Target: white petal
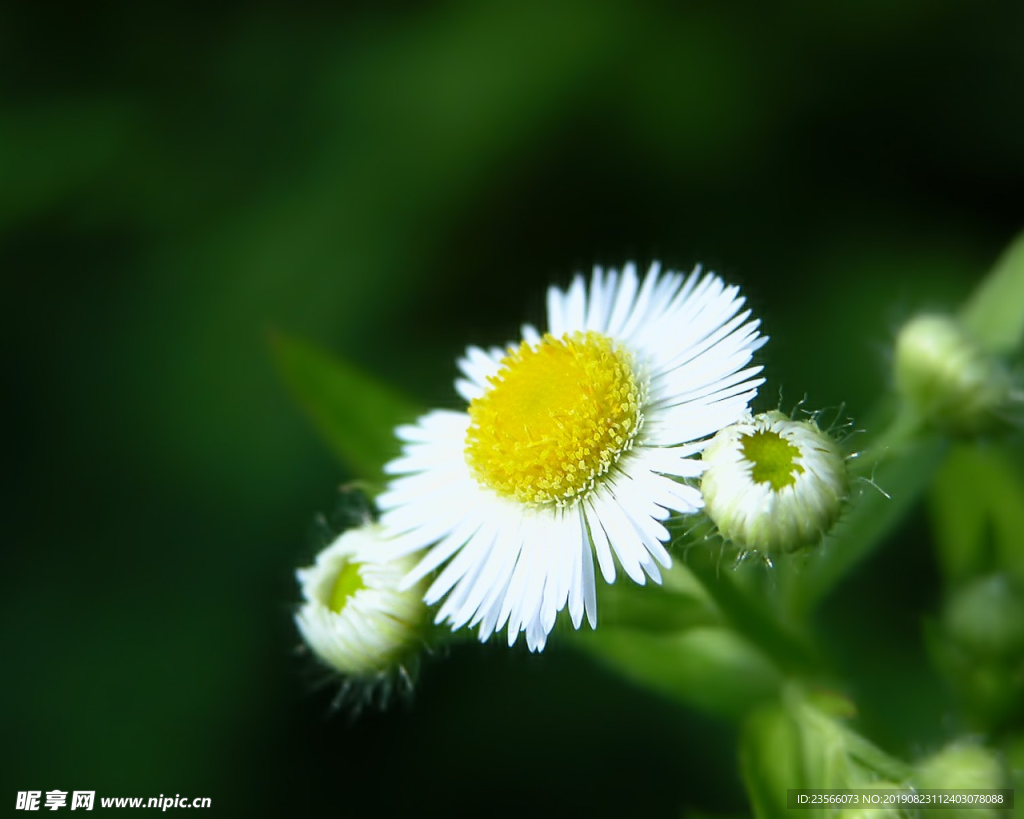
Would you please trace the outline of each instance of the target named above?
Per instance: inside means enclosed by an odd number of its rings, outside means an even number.
[[[595,506],[599,519],[607,534],[609,543],[614,551],[620,565],[628,576],[642,586],[645,582],[645,577],[642,570],[640,553],[643,549],[638,537],[628,519],[614,499],[601,496],[595,499]]]
[[[455,556],[433,582],[425,594],[425,599],[428,604],[434,604],[457,583],[469,576],[469,584],[486,562],[497,533],[493,521],[485,521],[463,544]],[[449,613],[443,607],[438,619],[444,619]],[[446,605],[452,604],[451,596]]]
[[[592,500],[588,499],[581,504],[584,508],[587,523],[602,574],[606,582],[610,584],[615,581],[616,573],[615,567],[608,541],[607,535],[601,523],[600,518]]]
[[[597,622],[596,581],[593,563],[593,559],[588,546],[584,545],[582,554],[583,566],[584,601],[587,617],[591,628],[596,628]]]
[[[584,611],[584,563],[590,560],[592,569],[592,561],[590,541],[582,515],[582,511],[578,508],[572,512],[580,517],[579,532],[580,536],[578,542],[572,545],[571,578],[569,589],[568,606],[571,619],[575,628],[580,628]]]
[[[611,300],[610,293],[606,292],[608,285],[612,283],[610,277],[606,278],[601,267],[594,267],[589,294],[585,329],[602,333],[606,330],[605,325],[608,319]]]
[[[531,324],[524,324],[521,328],[522,339],[527,342],[532,348],[541,343],[541,336],[537,329]]]
[[[621,338],[621,331],[631,313],[638,283],[634,264],[627,264],[622,272],[617,292],[613,295],[614,303],[612,313],[608,323],[607,330],[608,335],[614,338]]]
[[[649,322],[649,309],[651,305],[651,297],[654,291],[660,269],[659,264],[653,264],[645,277],[638,293],[629,318],[626,323],[617,334],[620,338],[627,339],[640,327]]]
[[[439,542],[434,547],[430,548],[411,573],[405,577],[400,585],[399,590],[410,588],[420,580],[447,560],[460,548],[465,544],[473,532],[468,535],[457,529]]]
[[[564,300],[562,292],[559,288],[553,286],[548,289],[546,298],[548,319],[548,332],[556,338],[560,338],[566,331],[566,324],[564,310]]]
[[[565,333],[585,330],[586,290],[583,279],[580,275],[575,275],[566,297],[564,311]]]
[[[481,348],[474,346],[467,347],[465,356],[459,359],[457,364],[467,378],[473,383],[482,389],[486,389],[489,384],[488,378],[498,372],[501,357],[495,359]]]
[[[492,547],[492,552],[475,581],[472,590],[468,592],[452,619],[454,625],[461,626],[481,616],[480,609],[494,590],[505,588],[511,575],[511,571],[522,547],[521,521],[510,520],[499,524]]]

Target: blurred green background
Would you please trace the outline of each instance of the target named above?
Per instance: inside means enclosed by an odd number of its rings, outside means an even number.
[[[225,816],[316,812],[356,816],[419,812],[644,815],[746,812],[731,726],[636,689],[555,641],[542,656],[466,644],[427,664],[413,704],[352,722],[330,710],[332,690],[296,651],[294,568],[313,557],[306,533],[316,513],[335,505],[335,486],[351,480],[292,402],[273,367],[266,336],[274,328],[314,340],[428,405],[455,406],[454,359],[467,343],[503,343],[542,314],[544,288],[592,265],[658,260],[683,270],[700,261],[741,286],[772,339],[763,356],[769,379],[758,406],[845,407],[856,420],[885,388],[892,332],[913,309],[957,305],[1020,227],[1024,166],[1024,6],[1018,3],[801,2],[758,8],[568,0],[562,2],[318,5],[228,3],[200,9],[161,2],[128,6],[10,3],[0,9],[0,301],[3,305],[6,564],[2,599],[4,802],[23,789],[96,790],[99,796],[207,795]],[[939,585],[922,512],[831,598],[820,618],[874,738],[896,753],[912,754],[946,737],[949,694],[925,664],[920,619],[937,608]]]

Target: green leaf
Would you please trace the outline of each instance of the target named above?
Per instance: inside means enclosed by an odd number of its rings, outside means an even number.
[[[400,449],[392,431],[397,424],[413,420],[418,413],[413,403],[349,364],[333,357],[311,343],[275,331],[270,338],[273,357],[291,393],[306,412],[341,462],[357,476],[372,481],[382,479],[384,463]]]
[[[1005,354],[1019,349],[1024,338],[1024,234],[1018,236],[998,260],[994,268],[988,275],[963,308],[961,318],[964,324],[981,344],[991,352]]]
[[[875,414],[878,424],[869,423],[867,429],[886,429],[853,465],[864,464],[869,471],[854,482],[854,494],[836,526],[819,551],[808,556],[804,561],[790,560],[779,563],[780,589],[790,613],[799,622],[805,621],[816,605],[829,594],[853,568],[872,553],[925,492],[946,452],[946,441],[936,434],[917,434],[913,418],[898,415],[887,425],[879,412]]]
[[[941,566],[949,583],[959,584],[986,573],[1003,571],[1024,579],[1024,551],[1020,547],[1024,524],[1024,479],[1015,459],[1008,457],[1005,449],[959,444],[952,449],[929,494],[929,510]]]
[[[673,632],[693,627],[720,624],[721,617],[708,602],[692,597],[678,595],[660,586],[641,587],[634,584],[618,583],[601,590],[601,628],[627,628],[640,629],[653,633]]]
[[[709,549],[690,551],[687,555],[687,566],[701,582],[728,624],[739,634],[766,654],[780,671],[796,676],[817,675],[822,667],[821,657],[803,632],[793,629],[790,623],[782,622],[769,605],[771,580],[758,567],[749,564],[732,568],[722,567],[722,556]]]
[[[731,631],[717,626],[687,628],[672,632],[650,632],[645,630],[607,627],[602,626],[597,630],[576,632],[575,644],[627,679],[676,701],[721,716],[737,719],[776,695],[782,680],[772,663],[746,641]]]
[[[602,584],[599,591],[601,628],[616,628],[637,629],[655,633],[675,632],[698,626],[722,625],[723,620],[720,612],[700,582],[684,564],[678,561],[669,569],[664,571],[662,584],[641,586],[631,583]]]
[[[791,654],[800,652],[765,612],[746,602],[727,569],[724,577],[717,576],[716,561],[680,560],[663,574],[663,585],[640,587],[626,582],[600,587],[600,627],[595,631],[569,632],[574,644],[626,678],[684,704],[735,720],[777,694],[783,678],[779,669],[786,667]],[[749,626],[753,619],[759,624],[754,629]]]
[[[781,701],[763,707],[751,715],[742,729],[740,753],[741,772],[756,816],[760,819],[788,816],[787,789],[832,788],[851,787],[856,775],[848,755],[846,730],[838,723],[804,702],[802,693],[791,687],[784,691]],[[811,811],[812,815],[824,815],[826,811]]]
[[[902,781],[909,773],[909,767],[885,753],[831,714],[836,707],[836,695],[808,692],[790,684],[783,691],[779,701],[761,707],[748,718],[741,733],[740,758],[742,775],[756,816],[763,819],[788,816],[787,789],[827,789],[867,787],[882,780]],[[828,810],[810,812],[819,816],[826,815]]]
[[[744,726],[740,741],[740,768],[746,790],[755,816],[759,819],[770,819],[787,816],[787,788],[810,788],[803,774],[801,738],[799,727],[780,703],[773,703],[753,713]]]
[[[1018,794],[1024,791],[1024,731],[1020,731],[1007,737],[1003,744],[1002,750],[1012,777],[1011,783]],[[1019,816],[1021,812],[1018,801],[1018,806],[1012,816]]]

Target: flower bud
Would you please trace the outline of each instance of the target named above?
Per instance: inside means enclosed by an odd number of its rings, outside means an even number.
[[[724,537],[742,547],[767,552],[791,552],[820,541],[836,521],[849,488],[848,469],[838,445],[811,421],[793,421],[781,412],[773,411],[745,419],[720,431],[705,448],[702,457],[706,465],[701,484],[706,512]]]
[[[958,590],[950,598],[943,613],[946,632],[960,646],[975,656],[998,657],[1013,657],[1024,654],[1024,591],[1008,575],[998,574],[972,581]]]
[[[321,661],[343,674],[358,677],[386,675],[414,656],[428,623],[428,612],[423,600],[424,589],[421,584],[404,591],[398,591],[401,580],[417,564],[414,557],[391,559],[379,525],[369,524],[345,532],[316,556],[315,565],[296,571],[304,602],[294,618],[305,641]]]
[[[987,425],[1006,404],[1010,396],[1010,380],[1000,362],[977,344],[956,320],[948,316],[925,314],[910,320],[898,333],[895,349],[895,384],[898,391],[920,414],[952,432],[965,433],[977,431]]]
[[[922,790],[937,789],[977,790],[1006,788],[1010,786],[1008,773],[1000,757],[994,752],[978,744],[967,742],[956,742],[918,764],[912,777],[914,786]],[[1000,815],[1003,811],[972,805],[966,805],[961,809],[924,810],[922,814],[953,819],[959,817],[979,819]]]
[[[997,754],[981,745],[970,742],[955,742],[934,755],[917,764],[913,778],[915,786],[924,789],[947,788],[960,789],[995,789],[1007,786],[1007,773]]]

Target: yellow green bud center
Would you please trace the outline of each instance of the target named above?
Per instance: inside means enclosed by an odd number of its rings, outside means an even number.
[[[744,459],[752,465],[751,477],[756,483],[768,483],[775,492],[795,483],[798,475],[804,473],[804,468],[796,460],[800,454],[799,449],[773,431],[759,431],[741,437],[741,447]]]
[[[327,604],[329,609],[336,613],[340,613],[353,595],[366,587],[359,570],[359,564],[351,563],[346,563],[339,572],[333,583]]]
[[[557,339],[548,334],[535,346],[525,342],[502,358],[498,372],[489,378],[490,388],[469,405],[470,425],[466,436],[465,458],[477,480],[498,494],[531,505],[553,504],[563,506],[577,501],[592,488],[598,478],[608,472],[631,445],[642,424],[641,393],[629,357],[602,334],[576,332]]]

